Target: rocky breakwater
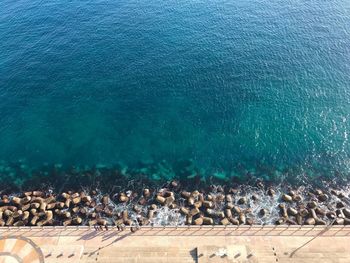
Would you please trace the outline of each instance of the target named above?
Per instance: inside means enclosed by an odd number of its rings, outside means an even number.
[[[261,181],[254,186],[247,186],[243,185],[234,187],[213,185],[204,189],[188,191],[182,187],[176,180],[155,189],[146,188],[137,190],[125,190],[109,195],[103,194],[95,190],[78,192],[68,191],[56,194],[49,191],[32,191],[9,195],[0,195],[0,226],[15,226],[80,225],[101,226],[114,225],[118,226],[125,225],[135,226],[152,225],[257,225],[269,224],[286,225],[327,225],[331,224],[344,225],[350,225],[350,200],[348,186],[341,189],[316,189],[301,187],[289,187],[283,188],[275,186],[266,187]]]

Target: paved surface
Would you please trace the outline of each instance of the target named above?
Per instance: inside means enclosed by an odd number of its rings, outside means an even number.
[[[333,226],[329,228],[321,227],[296,226],[285,227],[280,226],[248,227],[244,226],[236,227],[191,227],[172,228],[146,227],[132,233],[127,229],[121,232],[113,228],[102,231],[96,231],[87,227],[46,227],[0,228],[0,262],[58,262],[138,262],[149,263],[160,262],[183,263],[196,262],[200,263],[213,262],[307,262],[313,263],[334,262],[350,262],[350,226]]]

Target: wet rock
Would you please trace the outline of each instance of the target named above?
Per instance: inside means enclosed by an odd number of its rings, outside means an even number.
[[[299,214],[297,214],[296,217],[296,221],[298,225],[302,225],[303,223],[303,217]]]
[[[213,225],[214,223],[213,219],[209,217],[203,217],[203,224],[206,225]]]
[[[305,224],[308,225],[315,225],[316,224],[316,220],[313,218],[308,218],[305,220]]]
[[[237,203],[241,205],[248,203],[247,202],[247,198],[246,197],[243,197],[239,198],[239,199]]]
[[[159,195],[157,195],[156,199],[159,203],[163,205],[164,204],[165,204],[166,199],[163,197]]]
[[[288,216],[287,210],[285,205],[282,203],[280,205],[279,203],[280,212],[282,217],[287,218]]]
[[[194,203],[194,206],[197,208],[201,208],[203,203],[201,202],[203,201],[198,201]]]
[[[315,192],[316,195],[322,195],[323,193],[323,191],[319,189],[316,189]]]
[[[119,200],[121,203],[125,203],[129,201],[129,197],[127,196],[123,193],[121,195],[120,193]]]
[[[327,224],[326,221],[325,221],[321,219],[317,218],[315,219],[316,225],[326,225]]]
[[[287,209],[287,213],[292,216],[296,216],[298,213],[298,211],[294,208],[290,207]]]
[[[298,212],[298,214],[302,217],[306,217],[309,213],[307,209],[300,209]]]
[[[213,202],[209,201],[204,201],[203,204],[204,207],[209,208],[213,208],[214,206]]]
[[[186,198],[184,199],[188,199],[191,195],[191,193],[186,191],[182,191],[181,193],[181,197]]]
[[[110,201],[110,199],[108,195],[105,195],[104,197],[103,195],[102,202],[104,205],[108,205]],[[80,203],[80,199],[79,197],[79,201]]]
[[[283,194],[282,197],[281,197],[284,202],[292,202],[293,200],[292,196],[285,194]]]
[[[318,196],[318,200],[321,202],[326,202],[328,199],[328,195],[326,194],[322,194]]]
[[[315,201],[310,201],[312,202],[308,202],[307,206],[309,207],[307,208],[313,209],[317,207],[317,202]]]
[[[239,225],[240,223],[238,219],[231,217],[230,216],[229,221],[234,225]]]
[[[315,209],[316,214],[317,214],[323,217],[324,216],[326,216],[326,211],[324,209],[317,207]]]
[[[281,225],[285,223],[286,219],[284,218],[280,218],[276,220],[275,224],[277,225]]]
[[[188,205],[193,206],[195,201],[195,200],[191,195],[187,200]]]
[[[296,194],[296,195],[292,197],[293,201],[296,202],[301,202],[303,199],[301,195]]]
[[[246,224],[246,217],[244,213],[240,213],[239,216],[239,220],[240,224]]]
[[[267,215],[268,215],[268,210],[266,209],[260,209],[259,214],[262,218],[263,217]]]
[[[254,201],[258,201],[259,199],[260,198],[256,195],[254,193],[251,197],[252,200]]]
[[[191,216],[195,216],[195,215],[199,214],[200,210],[196,207],[192,209],[191,208],[190,214]]]
[[[201,217],[198,218],[194,220],[194,225],[202,225],[203,223],[203,218]]]
[[[228,218],[223,218],[220,222],[221,225],[225,225],[225,226],[230,224],[230,220],[229,222]]]
[[[153,219],[155,211],[156,210],[148,210],[148,215],[147,216],[149,220]]]
[[[294,220],[290,218],[287,218],[285,222],[286,224],[291,225],[297,225],[297,222]]]
[[[254,222],[253,218],[246,218],[246,224],[249,225],[253,225],[254,223]]]
[[[189,215],[189,210],[187,208],[183,207],[182,208],[181,206],[180,211],[183,215]]]
[[[240,207],[236,206],[235,205],[232,209],[235,214],[239,214],[243,212],[242,211]]]
[[[267,190],[267,194],[272,197],[273,196],[275,195],[275,191],[271,188],[270,188]]]
[[[344,225],[345,221],[344,218],[336,218],[334,222],[335,225]]]
[[[187,225],[191,225],[192,223],[192,219],[193,219],[191,215],[187,215],[186,218],[186,223]]]
[[[340,201],[336,203],[336,208],[344,208],[345,206],[343,202]]]
[[[326,214],[326,216],[330,219],[335,219],[336,217],[336,213],[332,211],[328,211]]]
[[[76,225],[81,225],[82,223],[82,218],[80,217],[76,217],[72,219],[72,223]]]
[[[314,209],[310,209],[309,212],[309,216],[315,219],[317,219],[318,218]]]
[[[342,211],[345,216],[345,217],[350,218],[350,209],[346,208],[345,207]]]
[[[227,218],[233,217],[232,216],[232,214],[231,209],[225,209],[225,214]]]

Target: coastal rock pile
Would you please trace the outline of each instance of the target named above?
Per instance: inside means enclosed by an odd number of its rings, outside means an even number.
[[[139,192],[130,190],[126,191],[121,191],[113,195],[104,195],[97,191],[85,191],[77,192],[69,191],[59,194],[55,194],[50,191],[32,191],[14,195],[0,195],[0,226],[89,225],[135,225],[139,226],[148,225],[253,225],[271,224],[304,225],[326,225],[330,224],[345,225],[350,225],[350,205],[349,192],[346,187],[342,190],[330,190],[322,189],[308,190],[303,187],[283,189],[279,187],[265,187],[261,181],[254,187],[249,186],[232,187],[212,186],[205,190],[185,191],[177,181],[172,181],[161,188],[155,189],[144,188]]]

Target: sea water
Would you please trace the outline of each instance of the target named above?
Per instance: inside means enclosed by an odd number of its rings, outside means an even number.
[[[350,170],[350,2],[343,0],[322,1],[316,0],[238,0],[165,0],[72,1],[60,0],[1,0],[0,5],[0,158],[3,162],[1,171],[6,171],[6,165],[24,160],[32,166],[48,163],[59,163],[65,165],[86,165],[123,163],[129,166],[139,162],[170,162],[191,159],[197,166],[212,172],[219,177],[231,176],[231,171],[244,167],[244,171],[263,174],[271,169],[282,172],[291,167],[303,167],[307,176],[312,176],[311,171],[320,171],[329,176],[347,175]]]

